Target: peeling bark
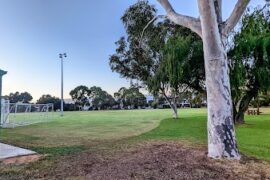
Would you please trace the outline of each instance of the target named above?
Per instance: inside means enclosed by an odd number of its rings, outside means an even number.
[[[229,76],[229,72],[226,53],[223,44],[217,21],[217,16],[215,11],[215,7],[213,1],[209,0],[203,0],[205,1],[198,0],[199,10],[201,16],[202,34],[204,46],[205,67],[206,73],[207,100],[208,102],[208,156],[214,158],[221,158],[223,157],[235,159],[240,159],[240,157],[237,146],[235,135],[233,119],[233,113],[231,97],[230,85]]]

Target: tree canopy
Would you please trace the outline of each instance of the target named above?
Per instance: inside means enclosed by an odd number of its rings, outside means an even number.
[[[100,88],[101,87],[94,86],[90,88],[89,87],[90,95],[89,93],[90,101],[90,106],[94,109],[102,109],[111,108],[114,104],[115,106],[115,101],[113,97],[108,93]]]
[[[154,22],[149,24],[153,18],[157,16],[157,11],[154,6],[149,5],[148,1],[139,1],[127,9],[122,17],[122,21],[127,33],[127,38],[122,37],[116,43],[117,46],[115,54],[111,55],[110,60],[110,66],[112,70],[119,73],[123,77],[129,79],[137,79],[151,92],[155,94],[159,93],[163,95],[168,92],[171,97],[171,91],[178,91],[180,86],[184,84],[199,91],[203,91],[204,87],[202,85],[204,78],[204,69],[202,48],[202,44],[199,36],[192,32],[188,29],[174,24],[167,20]],[[175,38],[181,41],[178,45],[178,41],[174,41]],[[182,52],[176,52],[180,48]],[[181,62],[176,58],[182,58]],[[169,49],[174,46],[174,50]],[[194,59],[193,63],[189,62]],[[170,98],[166,99],[170,102]],[[184,52],[184,54],[178,54]],[[174,87],[175,89],[170,89]]]
[[[37,100],[37,104],[45,104],[52,103],[54,106],[54,110],[60,109],[61,105],[61,101],[60,99],[49,94],[45,94],[47,95],[43,95]]]
[[[118,90],[118,92],[114,93],[114,96],[119,104],[121,108],[132,108],[132,109],[140,107],[144,107],[146,104],[146,97],[140,92],[139,87],[135,86],[130,86],[132,87],[128,88],[123,87]]]
[[[70,91],[70,95],[75,102],[76,105],[81,106],[82,106],[89,102],[89,96],[91,92],[89,88],[86,86],[81,85],[79,86],[78,86],[72,90]]]
[[[229,56],[231,60],[231,82],[232,96],[234,107],[235,121],[243,123],[244,121],[244,113],[248,108],[249,104],[253,98],[257,96],[259,92],[267,92],[270,87],[270,19],[270,13],[269,9],[255,9],[252,13],[249,9],[242,20],[239,32],[234,35],[233,41],[233,45],[229,52]]]
[[[23,93],[17,92],[13,93],[11,93],[7,96],[11,104],[12,103],[16,103],[20,102],[25,103],[29,103],[33,98],[31,94],[27,92],[21,92]]]

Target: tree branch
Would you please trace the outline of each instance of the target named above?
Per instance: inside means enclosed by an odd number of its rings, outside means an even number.
[[[219,26],[222,22],[222,0],[214,0],[215,10],[217,15],[217,19]]]
[[[239,20],[246,9],[250,1],[251,0],[238,0],[238,1],[235,6],[233,10],[233,11],[230,16],[225,22],[225,24],[223,30],[223,34],[226,38],[228,35],[233,29],[236,25]]]
[[[189,16],[182,15],[175,12],[170,3],[168,0],[158,0],[158,2],[162,5],[165,10],[167,14],[168,19],[169,19],[174,22],[174,23],[185,27],[190,29],[196,33],[201,37],[202,35],[201,24],[199,19],[198,18],[194,18]]]
[[[142,40],[145,32],[148,27],[155,21],[159,18],[163,18],[167,16],[164,15],[157,15],[159,16],[155,16],[152,20],[150,20],[144,28],[141,34],[140,41],[139,40],[139,44],[141,47]]]
[[[185,85],[187,86],[180,92],[181,91],[177,92],[180,94],[185,92],[189,87],[189,85]]]
[[[218,24],[219,32],[222,33],[222,24],[223,20],[222,19],[222,0],[214,0],[215,11],[217,16],[217,20]]]

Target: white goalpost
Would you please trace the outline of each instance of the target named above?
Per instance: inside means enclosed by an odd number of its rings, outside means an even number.
[[[46,122],[52,120],[52,116],[54,109],[53,104],[40,104],[20,103],[11,103],[7,100],[2,99],[1,118],[1,126],[4,128],[14,128],[20,126],[24,126],[38,123],[42,122]]]
[[[1,102],[1,114],[0,121],[1,119],[0,123],[1,121],[0,125],[2,126],[4,124],[9,122],[9,116],[8,118],[9,112],[9,101],[8,101],[4,99],[2,99]]]

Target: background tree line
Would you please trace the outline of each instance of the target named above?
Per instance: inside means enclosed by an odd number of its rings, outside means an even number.
[[[118,92],[114,93],[114,97],[105,91],[100,87],[98,87],[94,86],[89,88],[86,86],[81,85],[71,90],[70,94],[75,103],[76,107],[80,109],[87,110],[94,110],[115,109],[131,109],[144,108],[146,105],[146,97],[140,92],[139,87],[133,86],[129,88],[121,87]]]

